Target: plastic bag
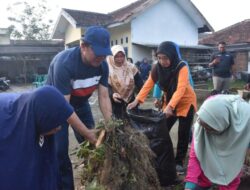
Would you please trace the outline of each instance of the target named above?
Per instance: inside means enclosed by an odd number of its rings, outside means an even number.
[[[165,124],[166,124],[165,115],[161,112],[151,109],[141,109],[137,108],[137,109],[128,110],[127,113],[128,116],[130,121],[131,126],[136,129],[144,133],[149,139],[158,138],[164,138],[166,133],[168,133],[168,129]]]
[[[176,178],[176,174],[174,154],[172,142],[169,133],[168,128],[166,124],[166,119],[164,114],[155,110],[151,109],[142,109],[136,108],[138,109],[128,110],[127,112],[130,122],[131,126],[136,129],[142,132],[149,138],[150,142],[150,147],[152,151],[156,154],[155,163],[155,168],[157,172],[161,185],[164,186],[170,185],[175,183]]]

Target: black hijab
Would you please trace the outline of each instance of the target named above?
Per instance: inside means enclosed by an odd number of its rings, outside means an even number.
[[[162,67],[160,63],[158,61],[156,65],[152,70],[152,77],[154,81],[158,83],[160,88],[165,92],[167,93],[167,101],[169,101],[176,90],[177,87],[179,70],[184,66],[185,66],[185,63],[181,60],[177,50],[178,46],[174,43],[169,41],[165,41],[160,44],[157,49],[157,55],[159,54],[163,54],[167,56],[170,60],[171,64],[169,67]]]

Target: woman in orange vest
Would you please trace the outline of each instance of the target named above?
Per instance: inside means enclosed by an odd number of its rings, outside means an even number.
[[[150,91],[154,86],[154,84],[158,84],[161,89],[164,93],[163,98],[163,102],[160,107],[165,114],[167,119],[167,126],[170,131],[175,122],[179,119],[178,138],[177,151],[175,161],[176,159],[176,167],[177,173],[181,174],[184,173],[183,163],[187,152],[189,140],[189,134],[193,119],[194,112],[196,111],[196,96],[194,91],[189,82],[188,68],[184,61],[179,58],[178,51],[179,47],[175,43],[167,41],[160,44],[157,50],[157,56],[158,62],[153,67],[149,77],[142,88],[134,101],[128,105],[128,109],[133,109],[137,104],[142,104],[145,100]]]

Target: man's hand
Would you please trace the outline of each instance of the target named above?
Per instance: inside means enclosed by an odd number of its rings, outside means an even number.
[[[220,62],[220,58],[218,57],[217,57],[214,59],[213,60],[210,64],[209,62],[209,67],[211,67],[219,63]]]

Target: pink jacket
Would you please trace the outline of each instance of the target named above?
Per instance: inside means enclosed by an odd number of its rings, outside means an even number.
[[[201,187],[210,187],[212,184],[209,180],[204,174],[200,166],[199,160],[197,159],[196,154],[194,148],[194,142],[192,141],[191,147],[189,155],[189,159],[187,171],[187,174],[185,178],[185,182],[190,182],[196,184]],[[238,187],[240,183],[240,179],[241,171],[240,173],[231,183],[226,186],[220,185],[218,183],[219,190],[237,190]]]

